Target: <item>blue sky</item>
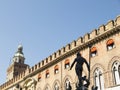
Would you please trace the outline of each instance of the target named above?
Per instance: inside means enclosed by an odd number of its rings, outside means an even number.
[[[26,59],[25,62],[31,66],[32,66],[44,59],[61,48],[67,44],[73,42],[71,41],[76,40],[81,36],[85,36],[83,35],[92,31],[92,30],[96,28],[97,29],[100,25],[105,24],[110,20],[116,18],[116,16],[120,15],[120,0],[1,0],[0,3],[0,43],[1,41],[0,48],[0,62],[1,60],[0,67],[0,84],[4,84],[6,77],[6,72],[7,68],[9,65],[12,58],[17,50],[17,46],[20,44],[24,45],[23,46],[23,51]]]

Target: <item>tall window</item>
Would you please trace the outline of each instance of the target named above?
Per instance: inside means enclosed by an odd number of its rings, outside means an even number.
[[[57,64],[54,68],[54,72],[56,75],[59,71],[59,66]]]
[[[68,77],[65,81],[65,90],[72,90],[72,89],[69,79],[68,81]]]
[[[97,55],[97,51],[96,47],[92,47],[90,50],[91,57],[93,57]]]
[[[116,63],[115,61],[112,67],[113,74],[114,80],[114,84],[116,85],[120,84],[120,62],[116,61]]]
[[[110,50],[114,48],[115,46],[113,39],[109,39],[107,42],[107,50]]]
[[[65,59],[65,69],[69,68],[70,66],[70,62],[68,58],[66,61]]]
[[[99,90],[104,90],[104,81],[103,77],[102,72],[99,68],[96,68],[94,72],[94,81],[95,85],[98,89]]]
[[[56,83],[55,82],[54,89],[55,90],[60,90],[59,87],[60,86]]]

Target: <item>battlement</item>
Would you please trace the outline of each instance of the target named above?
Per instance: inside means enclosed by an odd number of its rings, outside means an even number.
[[[30,68],[29,67],[23,72],[16,77],[15,77],[7,82],[0,86],[0,89],[6,88],[6,87],[18,82],[29,75],[30,74],[31,74],[38,70],[47,65],[53,61],[58,59],[60,57],[74,49],[79,47],[92,40],[93,40],[98,37],[105,34],[106,33],[115,29],[118,28],[120,29],[120,16],[117,16],[115,20],[111,20],[109,21],[104,25],[99,26],[99,28],[97,29],[92,30],[91,32],[86,34],[82,37],[80,37],[76,40],[74,40],[70,43],[69,43],[61,48],[61,49],[58,50],[43,60],[41,60],[41,61]]]

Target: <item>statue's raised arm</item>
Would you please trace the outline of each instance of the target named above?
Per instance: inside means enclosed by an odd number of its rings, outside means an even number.
[[[70,70],[71,70],[74,65],[76,61],[76,58],[71,65]]]

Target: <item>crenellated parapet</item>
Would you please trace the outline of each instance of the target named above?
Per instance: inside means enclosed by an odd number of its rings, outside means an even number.
[[[44,68],[44,69],[47,68],[48,65],[53,62],[57,60],[61,57],[64,56],[74,50],[74,51],[79,49],[76,48],[82,48],[84,45],[84,47],[88,47],[87,45],[96,41],[97,41],[106,35],[107,35],[108,32],[110,36],[111,32],[112,33],[119,31],[120,31],[120,16],[117,16],[115,20],[111,20],[109,21],[104,25],[99,26],[99,28],[97,29],[92,30],[90,33],[86,33],[83,37],[79,37],[78,39],[73,41],[70,43],[69,43],[58,50],[46,58],[42,60],[40,60],[40,62],[36,64],[30,68],[31,67],[27,67],[27,69],[12,79],[5,83],[0,86],[0,90],[3,90],[7,88],[5,87],[11,86],[13,84],[25,79],[27,77],[33,74],[34,73],[36,73]]]
[[[80,37],[76,40],[73,41],[65,46],[63,46],[63,47],[52,54],[37,64],[37,67],[36,65],[31,68],[36,67],[38,68],[36,69],[38,69],[48,64],[49,63],[50,63],[58,58],[74,49],[83,45],[86,43],[87,43],[97,38],[105,33],[108,33],[106,32],[111,31],[118,27],[120,27],[120,16],[119,16],[114,20],[107,21],[109,22],[105,25],[102,25],[97,29],[92,30],[92,32],[86,34],[82,37]]]
[[[92,39],[97,37],[98,33],[98,31],[99,30],[95,29],[90,33],[90,38]]]

